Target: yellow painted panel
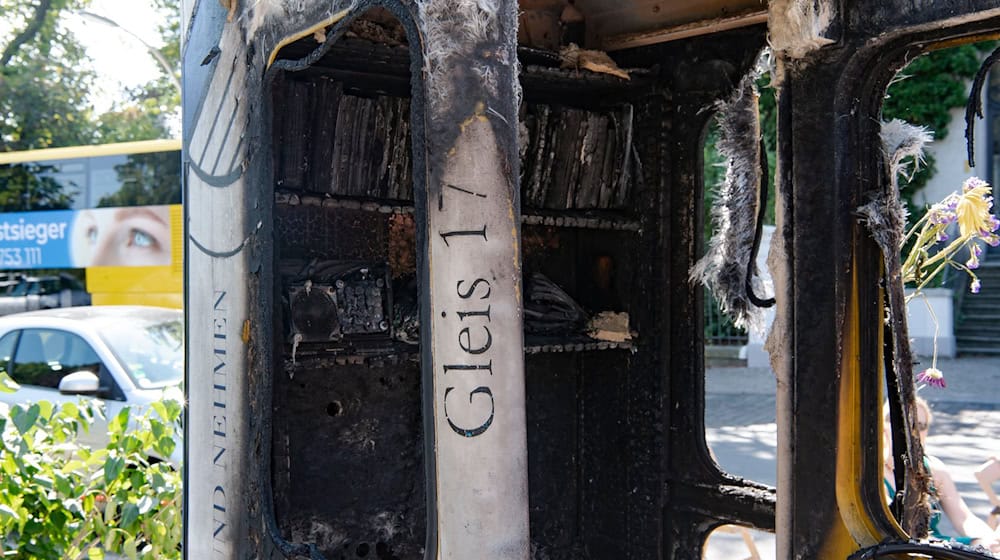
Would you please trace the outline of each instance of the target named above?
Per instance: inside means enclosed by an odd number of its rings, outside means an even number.
[[[164,266],[134,267],[124,266],[110,266],[90,267],[86,269],[86,286],[92,297],[92,301],[94,305],[128,304],[158,305],[181,308],[183,304],[183,214],[181,205],[171,205],[169,210],[170,214],[171,242],[171,264]]]
[[[92,305],[146,305],[183,309],[183,293],[94,293],[92,296]]]
[[[862,434],[860,414],[861,406],[861,388],[865,373],[861,369],[860,351],[861,333],[860,311],[857,297],[859,292],[858,265],[856,260],[853,267],[851,298],[848,304],[844,329],[838,410],[838,441],[836,485],[837,502],[841,523],[836,524],[824,543],[821,558],[845,558],[860,548],[874,546],[889,536],[898,537],[904,535],[890,513],[884,498],[879,505],[898,530],[898,535],[882,535],[866,506],[860,488],[865,458],[861,440]],[[881,418],[881,410],[869,411]],[[881,339],[882,329],[874,329]],[[881,454],[881,436],[878,448]]]
[[[171,265],[154,267],[93,267],[87,268],[87,290],[92,293],[105,293],[109,292],[136,293],[173,292],[181,293],[183,289],[183,280],[181,271]]]
[[[171,236],[171,267],[177,275],[183,275],[183,254],[184,240],[183,213],[181,205],[171,205],[169,209]]]

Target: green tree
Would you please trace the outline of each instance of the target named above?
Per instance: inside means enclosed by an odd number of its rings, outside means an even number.
[[[112,207],[146,205],[180,204],[181,200],[181,192],[180,185],[176,179],[181,173],[180,167],[181,161],[176,152],[130,155],[126,163],[115,167],[121,188],[116,192],[101,198],[98,202],[98,207]]]
[[[888,88],[883,106],[883,120],[900,119],[912,124],[926,127],[933,131],[935,140],[946,138],[952,109],[966,105],[969,93],[969,83],[981,64],[983,51],[992,48],[993,42],[973,45],[966,45],[931,52],[912,60],[896,77]],[[933,156],[928,154],[923,164],[912,177],[904,178],[900,183],[901,195],[911,215],[920,215],[920,211],[912,202],[914,194],[924,187],[937,170]]]
[[[87,66],[85,53],[71,33],[59,24],[60,14],[84,6],[88,0],[0,0],[0,19],[5,25],[0,27],[0,151],[7,151],[84,144],[94,141],[95,130],[92,112],[87,97],[94,83],[95,75]]]
[[[97,135],[101,142],[122,142],[171,137],[174,133],[170,129],[170,119],[179,117],[180,93],[178,88],[180,61],[180,9],[179,0],[154,0],[153,4],[163,17],[163,23],[158,27],[163,46],[157,49],[162,58],[171,68],[167,70],[161,67],[159,76],[148,83],[129,90],[124,101],[115,105],[112,110],[99,117]]]
[[[179,112],[180,92],[176,86],[180,54],[180,17],[179,0],[153,0],[165,20],[159,30],[164,45],[158,50],[171,68],[170,73],[162,69],[157,79],[126,92],[126,97],[105,114],[95,115],[89,96],[98,79],[91,67],[85,51],[76,38],[60,23],[64,17],[77,17],[74,12],[87,7],[89,0],[0,0],[0,19],[5,25],[0,27],[0,151],[7,151],[164,138],[171,136],[170,122]]]
[[[52,170],[52,166],[38,163],[26,163],[0,167],[0,212],[16,212],[28,210],[54,210],[70,208],[78,191],[60,183],[50,176],[46,176],[46,172]]]
[[[883,106],[883,119],[900,119],[912,124],[928,127],[934,131],[935,139],[942,139],[947,135],[951,109],[965,106],[969,93],[969,83],[981,64],[984,52],[993,49],[994,42],[966,45],[930,52],[911,61],[897,76],[888,88]]]

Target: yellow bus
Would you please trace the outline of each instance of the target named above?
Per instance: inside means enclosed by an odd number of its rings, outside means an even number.
[[[179,308],[183,306],[182,281],[181,141],[167,139],[87,146],[79,146],[0,153],[0,270],[26,275],[39,270],[83,269],[92,304],[146,304]]]

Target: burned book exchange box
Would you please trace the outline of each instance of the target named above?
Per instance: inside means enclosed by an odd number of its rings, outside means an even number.
[[[880,456],[878,375],[881,337],[880,255],[854,211],[885,184],[877,142],[880,103],[890,77],[907,60],[939,43],[970,40],[1000,27],[998,1],[714,0],[679,2],[580,0],[265,0],[186,3],[185,94],[187,377],[185,555],[189,558],[648,560],[700,558],[709,532],[730,524],[776,533],[780,558],[839,558],[900,533],[888,520],[870,458]],[[727,133],[747,146],[727,153],[728,183],[746,183],[729,200],[736,225],[754,234],[759,193],[752,174],[770,172],[761,156],[753,83],[766,66],[778,92],[775,290],[777,316],[771,356],[778,382],[778,488],[739,478],[720,469],[705,443],[705,290],[690,277],[706,251],[705,230],[704,140],[715,114],[752,106],[753,117]],[[738,283],[753,279],[745,261]]]
[[[695,175],[700,145],[678,140],[699,137],[710,115],[697,111],[712,98],[726,94],[750,65],[763,42],[761,26],[733,31],[721,50],[716,41],[692,41],[623,52],[615,74],[562,67],[554,50],[520,48],[522,98],[518,112],[530,540],[536,559],[653,558],[664,519],[662,497],[668,380],[659,374],[665,361],[693,369],[670,355],[670,329],[695,324],[701,309],[686,277],[694,251],[698,192],[668,188],[676,178]],[[293,542],[312,542],[329,558],[422,558],[426,507],[418,349],[420,324],[417,278],[410,53],[401,26],[380,9],[360,17],[309,67],[277,74],[272,84],[275,247],[275,360],[272,465],[275,516],[280,530]],[[307,37],[280,50],[279,59],[302,60],[316,48],[315,38]],[[711,75],[688,71],[695,59],[718,70]],[[699,344],[699,337],[689,331],[688,344]],[[469,283],[458,289],[486,293]]]

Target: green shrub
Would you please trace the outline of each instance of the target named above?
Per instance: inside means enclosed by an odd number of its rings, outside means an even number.
[[[68,403],[57,407],[47,402],[10,406],[0,403],[0,432],[3,436],[0,451],[0,536],[0,557],[22,559],[101,559],[109,552],[129,558],[180,558],[182,481],[180,472],[167,463],[148,460],[150,455],[169,457],[175,446],[174,436],[181,413],[181,404],[167,399],[134,416],[128,408],[107,421],[110,440],[106,448],[92,450],[76,442],[77,433],[88,428],[94,416],[104,414],[98,405]],[[0,371],[0,391],[17,386]]]

